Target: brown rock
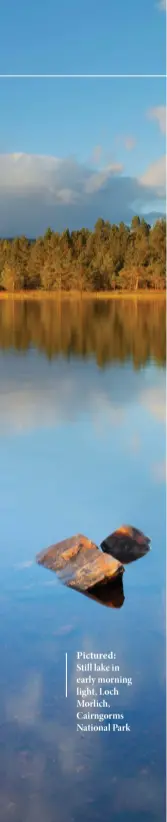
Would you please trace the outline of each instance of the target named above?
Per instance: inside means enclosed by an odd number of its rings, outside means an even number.
[[[37,555],[37,562],[47,568],[56,572],[61,581],[69,587],[74,588],[79,591],[88,591],[98,584],[103,585],[114,579],[124,571],[123,565],[116,559],[101,552],[98,547],[84,536],[79,534],[50,547]]]
[[[122,563],[127,564],[140,558],[144,556],[149,552],[150,548],[150,544],[151,540],[147,537],[140,531],[132,526],[123,525],[105,539],[102,541],[101,546],[102,550],[107,554],[118,559]]]

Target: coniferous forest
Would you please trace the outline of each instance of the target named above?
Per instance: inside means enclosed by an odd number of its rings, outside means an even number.
[[[24,236],[19,236],[13,239],[0,239],[0,291],[12,292],[25,290],[64,291],[135,291],[142,289],[164,290],[166,282],[166,219],[158,219],[152,227],[142,218],[134,216],[129,227],[122,222],[116,225],[99,218],[92,232],[85,228],[70,233],[68,229],[61,234],[48,228],[45,234],[33,240],[28,239]]]

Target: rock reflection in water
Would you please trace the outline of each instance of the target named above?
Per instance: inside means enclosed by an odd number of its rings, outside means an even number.
[[[85,595],[94,600],[100,604],[104,605],[111,608],[117,608],[117,609],[122,607],[125,599],[123,585],[123,579],[121,575],[111,582],[113,583],[108,583],[103,585],[99,584],[95,586],[86,592],[85,591]]]

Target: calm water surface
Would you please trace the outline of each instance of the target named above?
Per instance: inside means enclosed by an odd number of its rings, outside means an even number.
[[[0,822],[100,822],[111,819],[115,822],[164,822],[165,756],[165,377],[165,305],[163,301],[65,302],[52,302],[0,302],[0,455],[1,552],[0,627],[1,658],[0,675]],[[35,564],[36,552],[79,531],[98,543],[124,522],[140,528],[152,539],[152,551],[141,560],[128,566],[124,575],[124,603],[121,609],[108,608],[60,585],[55,575]],[[76,733],[76,706],[75,655],[77,650],[105,652],[115,650],[122,674],[133,677],[133,687],[124,689],[115,709],[124,713],[131,726],[130,734]],[[68,652],[68,699],[65,698],[65,652]]]

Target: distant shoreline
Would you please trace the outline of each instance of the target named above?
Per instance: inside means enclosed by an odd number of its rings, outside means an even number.
[[[4,301],[13,300],[17,301],[26,300],[42,300],[44,299],[53,301],[58,299],[79,300],[87,300],[91,299],[105,300],[131,299],[135,300],[156,299],[162,299],[166,300],[166,289],[160,291],[155,289],[143,289],[136,291],[104,291],[91,291],[93,292],[85,291],[46,291],[42,290],[9,292],[5,291],[0,291],[0,300]]]

